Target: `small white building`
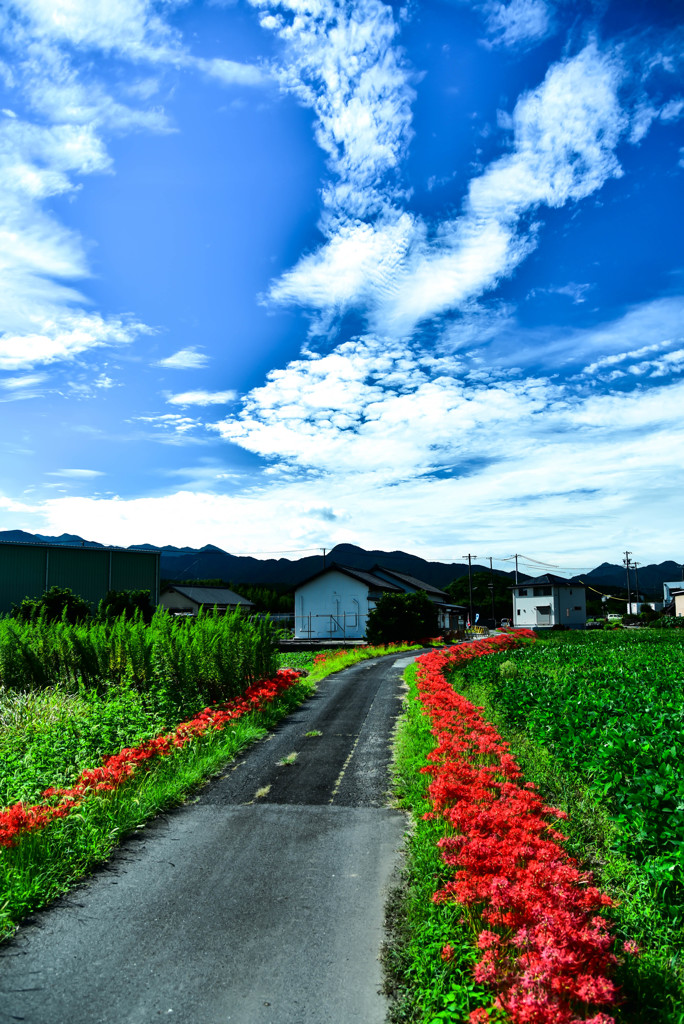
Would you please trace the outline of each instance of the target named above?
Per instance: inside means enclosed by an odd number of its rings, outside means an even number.
[[[449,603],[449,595],[419,580],[375,566],[371,572],[337,564],[333,564],[301,583],[295,590],[295,639],[323,639],[340,640],[365,638],[368,615],[384,593],[410,593],[423,589],[438,607],[439,629],[459,627],[445,625],[446,620],[457,622],[459,609],[462,615],[464,608]]]
[[[584,584],[569,580],[550,574],[545,575],[519,583],[512,588],[513,596],[513,626],[523,628],[549,628],[560,625],[576,629],[586,627],[586,592]]]
[[[680,591],[684,590],[684,580],[678,580],[680,581],[663,582],[663,607],[668,605],[674,600],[674,591]]]
[[[211,612],[215,606],[220,613],[232,612],[238,607],[248,614],[254,607],[253,603],[227,588],[174,585],[168,587],[160,597],[159,604],[175,614],[196,615],[202,610]]]
[[[684,585],[682,585],[682,589],[676,589],[672,588],[671,592],[671,596],[674,601],[674,614],[678,617],[684,617]]]

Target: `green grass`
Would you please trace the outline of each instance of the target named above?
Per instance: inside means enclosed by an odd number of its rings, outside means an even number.
[[[141,773],[112,793],[88,795],[78,810],[65,818],[55,820],[42,830],[24,835],[15,845],[0,851],[0,938],[11,934],[24,916],[70,888],[98,864],[106,860],[124,836],[139,828],[161,811],[180,804],[208,778],[217,773],[241,750],[261,737],[314,690],[308,679],[302,679],[261,711],[250,713],[220,731],[210,731],[170,756],[160,759],[150,770]]]

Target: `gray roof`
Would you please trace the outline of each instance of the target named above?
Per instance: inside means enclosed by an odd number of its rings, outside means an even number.
[[[538,577],[520,581],[508,589],[517,589],[521,587],[551,586],[562,587],[582,587],[587,586],[583,582],[562,577],[556,575],[551,573],[548,573]]]
[[[418,590],[422,590],[429,594],[433,594],[442,598],[449,599],[449,595],[440,589],[413,576],[392,570],[378,564],[373,567],[373,571],[380,571],[399,581],[404,583]]]
[[[173,585],[167,588],[167,592],[174,591],[201,605],[213,606],[217,605],[222,606],[226,605],[235,606],[240,605],[252,607],[253,603],[227,588]]]
[[[331,568],[334,568],[367,584],[370,588],[391,591],[401,591],[400,587],[376,575],[372,572],[338,564],[334,564]]]

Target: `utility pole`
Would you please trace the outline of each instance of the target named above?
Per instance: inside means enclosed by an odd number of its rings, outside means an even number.
[[[626,568],[627,580],[627,613],[631,614],[631,586],[629,568],[630,570],[630,558],[631,552],[625,550],[623,562]]]
[[[494,581],[493,564],[493,560],[492,556],[489,556],[490,566],[490,582],[489,586],[491,594],[491,617],[495,624],[496,621],[495,615],[494,592]]]
[[[518,559],[519,555],[515,553],[515,584],[517,587],[518,583]]]
[[[636,595],[635,599],[638,606],[640,598],[639,592],[638,567],[639,563],[635,561],[631,561],[635,572],[635,579]]]
[[[320,550],[322,550],[323,556],[323,569],[327,568],[326,567],[326,548],[324,547]]]
[[[468,559],[469,589],[469,620],[472,627],[473,624],[473,604],[472,581],[472,557],[478,557],[468,554],[461,557]]]

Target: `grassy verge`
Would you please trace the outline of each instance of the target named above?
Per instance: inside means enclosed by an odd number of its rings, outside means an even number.
[[[138,828],[161,811],[181,803],[206,779],[216,773],[242,749],[262,736],[312,692],[315,686],[305,677],[259,712],[252,712],[221,730],[211,731],[155,764],[149,771],[141,773],[112,793],[92,794],[85,799],[79,809],[67,817],[52,821],[44,830],[24,835],[14,846],[0,850],[0,937],[8,937],[27,913],[42,906],[71,887],[95,866],[108,858],[123,836]]]
[[[433,904],[431,896],[448,879],[436,842],[446,833],[444,821],[423,820],[421,816],[432,808],[426,791],[430,777],[419,772],[434,744],[428,719],[424,715],[415,689],[416,666],[410,666],[405,674],[409,692],[394,744],[393,788],[396,805],[410,812],[412,821],[406,844],[405,865],[400,887],[392,893],[387,908],[390,939],[383,951],[386,994],[392,999],[391,1024],[433,1024],[466,1020],[471,1009],[490,1003],[490,995],[473,981],[472,968],[481,955],[475,946],[474,932],[467,910],[454,903]],[[442,958],[442,950],[448,943],[454,954],[447,963]]]
[[[486,717],[508,743],[527,779],[533,782],[547,802],[569,813],[561,829],[568,838],[566,848],[579,863],[592,870],[597,886],[613,898],[617,905],[605,915],[612,918],[617,938],[636,940],[642,950],[640,957],[617,967],[616,980],[623,993],[623,1003],[612,1011],[616,1021],[626,1024],[684,1024],[684,962],[682,958],[682,930],[668,920],[667,910],[658,899],[658,886],[640,865],[616,848],[621,844],[620,828],[611,818],[605,806],[577,775],[559,763],[544,746],[531,740],[524,732],[512,728],[498,708],[490,688],[481,680],[469,680],[467,671],[453,676],[454,687],[475,704],[484,707]],[[515,651],[499,658],[516,659]]]
[[[316,652],[301,652],[281,656],[282,665],[310,673],[259,712],[250,713],[220,730],[211,730],[132,779],[112,793],[90,794],[76,811],[39,831],[25,834],[14,846],[0,849],[0,939],[12,934],[23,917],[65,892],[111,854],[123,836],[139,828],[159,812],[182,803],[203,781],[219,772],[238,752],[262,736],[313,692],[318,681],[361,660],[411,649],[404,644],[388,650],[375,648],[353,649],[314,662]],[[72,694],[53,687],[25,694],[13,693],[0,706],[0,738],[4,726],[5,788],[12,799],[35,800],[47,785],[70,785],[83,767],[93,767],[103,755],[140,743],[177,723],[180,709],[171,723],[156,707],[150,709],[141,695],[129,688],[116,689],[104,700],[88,693]],[[33,742],[27,743],[26,731]]]

